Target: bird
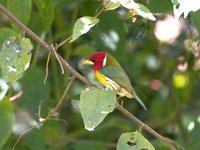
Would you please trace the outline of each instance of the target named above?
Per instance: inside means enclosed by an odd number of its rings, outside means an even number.
[[[146,112],[148,110],[142,101],[137,95],[133,88],[129,79],[126,73],[119,63],[113,56],[106,52],[97,52],[92,55],[86,60],[81,63],[84,65],[93,65],[93,70],[97,80],[101,83],[100,84],[104,86],[104,87],[113,91],[118,95],[121,97],[127,97],[131,99],[133,99],[133,98],[143,107]]]

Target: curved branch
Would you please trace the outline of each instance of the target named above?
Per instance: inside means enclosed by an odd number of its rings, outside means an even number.
[[[118,105],[117,108],[119,111],[135,123],[137,124],[150,133],[167,145],[170,149],[175,150],[174,146],[173,145],[174,143],[175,142],[166,137],[164,137],[158,133],[146,124],[141,121],[136,117],[129,112],[123,107],[120,105]],[[24,31],[31,37],[35,40],[42,46],[48,50],[54,57],[56,57],[55,53],[51,46],[47,43],[44,41],[33,32],[27,27],[11,13],[1,4],[0,5],[0,10],[7,16],[12,20]],[[65,68],[66,69],[74,76],[79,79],[86,84],[90,86],[92,86],[92,83],[80,74],[73,68],[72,68],[70,64],[68,64],[58,53],[57,55],[58,57],[61,62]]]
[[[147,131],[153,135],[157,138],[159,139],[168,146],[171,150],[175,150],[174,146],[173,145],[174,142],[170,139],[166,137],[164,137],[157,132],[146,124],[133,115],[122,106],[120,105],[118,105],[117,108],[118,110],[132,121],[140,126]]]
[[[17,18],[8,10],[1,4],[0,5],[0,10],[8,17],[12,20],[24,31],[32,38],[36,41],[42,46],[46,49],[55,57],[58,57],[64,67],[70,72],[83,82],[88,85],[92,85],[91,82],[90,82],[84,77],[80,74],[74,69],[57,53],[57,56],[56,55],[50,44],[47,43],[38,36],[33,32],[26,26]]]

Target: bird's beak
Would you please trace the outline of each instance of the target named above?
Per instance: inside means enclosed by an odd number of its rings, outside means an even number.
[[[93,62],[89,60],[84,60],[86,61],[82,62],[82,64],[87,65],[93,65],[94,63]]]

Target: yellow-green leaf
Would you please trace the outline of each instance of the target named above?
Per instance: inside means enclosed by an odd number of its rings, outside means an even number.
[[[81,92],[80,100],[81,98],[80,107],[81,113],[84,123],[86,129],[90,131],[93,131],[95,127],[99,125],[104,119],[107,115],[107,114],[111,112],[115,109],[117,100],[116,99],[116,94],[112,91],[108,91],[92,87],[88,88],[87,88]]]
[[[21,77],[23,73],[29,66],[31,58],[31,51],[33,48],[31,41],[27,38],[24,38],[20,36],[17,37],[13,36],[6,40],[5,41],[2,46],[0,53],[0,60],[1,74],[3,79],[8,82],[13,82],[17,80]]]
[[[132,0],[127,1],[121,0],[119,0],[119,3],[126,8],[130,10],[132,9],[136,11],[137,15],[139,15],[147,19],[149,19],[155,21],[156,19],[148,8],[143,5],[139,3],[137,3]]]
[[[86,33],[95,25],[99,22],[99,19],[97,17],[93,17],[85,16],[86,17],[82,17],[77,20],[73,28],[73,32],[71,41],[69,42],[73,42],[74,41],[82,35]]]

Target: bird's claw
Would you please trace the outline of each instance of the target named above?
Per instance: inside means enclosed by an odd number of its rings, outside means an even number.
[[[108,88],[100,84],[97,84],[97,88],[101,88],[100,89],[108,91]]]

